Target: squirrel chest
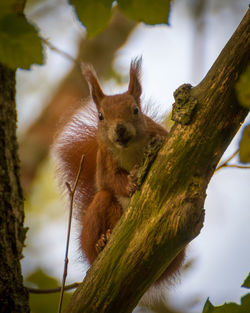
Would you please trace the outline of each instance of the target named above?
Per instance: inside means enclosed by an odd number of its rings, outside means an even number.
[[[119,175],[119,172],[123,172],[126,176],[132,171],[135,166],[142,163],[144,156],[145,147],[146,147],[149,141],[149,136],[144,136],[144,137],[131,144],[127,147],[117,147],[111,144],[108,148],[100,148],[97,154],[97,161],[96,182],[97,190],[106,189],[110,189],[124,210],[127,208],[130,199],[128,195],[121,194],[120,192],[108,185],[105,181],[106,177]],[[125,183],[123,187],[126,192],[126,187]],[[113,184],[116,184],[115,180]]]

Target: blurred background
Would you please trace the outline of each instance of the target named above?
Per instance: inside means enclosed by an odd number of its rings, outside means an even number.
[[[199,84],[240,22],[248,7],[248,0],[174,0],[170,14],[169,26],[163,25],[151,26],[129,20],[114,7],[112,18],[106,30],[92,38],[88,37],[85,29],[78,19],[74,9],[66,0],[27,0],[25,13],[31,23],[38,27],[41,37],[51,45],[44,44],[45,65],[33,65],[30,70],[17,70],[18,133],[21,163],[21,177],[25,195],[26,226],[29,227],[22,264],[26,285],[43,288],[52,287],[60,284],[63,271],[68,213],[68,205],[58,192],[50,150],[55,135],[81,105],[81,99],[88,96],[88,88],[72,58],[93,64],[100,78],[104,91],[111,94],[126,90],[130,60],[137,56],[143,56],[142,79],[143,93],[145,101],[150,101],[162,112],[170,112],[173,100],[173,92],[183,83]],[[240,287],[249,271],[250,265],[250,251],[249,247],[250,231],[250,200],[249,192],[250,170],[225,168],[217,172],[212,179],[207,191],[205,223],[200,235],[191,243],[184,268],[178,282],[166,290],[166,307],[164,312],[200,313],[207,298],[215,305],[230,301],[239,302],[245,290]],[[70,258],[67,283],[81,282],[88,267],[79,250],[78,239],[78,226],[74,221],[70,247]],[[32,312],[55,312],[51,299],[47,308],[43,296],[31,296]],[[227,159],[238,147],[242,128],[225,153],[222,159]],[[139,312],[146,312],[146,308],[141,308]]]

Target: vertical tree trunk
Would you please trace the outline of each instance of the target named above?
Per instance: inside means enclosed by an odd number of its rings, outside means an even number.
[[[20,262],[26,231],[23,227],[24,214],[23,197],[19,177],[19,160],[17,154],[16,125],[15,90],[15,72],[0,64],[0,157],[0,312],[17,313],[29,312],[28,299],[28,294],[23,285]]]

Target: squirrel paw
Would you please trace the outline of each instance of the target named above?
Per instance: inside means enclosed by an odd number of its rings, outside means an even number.
[[[150,150],[155,144],[160,143],[158,144],[163,144],[165,142],[166,138],[165,136],[162,136],[158,134],[155,135],[151,138],[150,139],[148,144],[146,150]]]
[[[127,189],[130,197],[131,196],[132,196],[135,191],[139,189],[137,182],[138,177],[137,177],[140,166],[137,163],[132,169],[129,174],[128,177],[128,182]]]
[[[107,243],[111,235],[111,231],[109,228],[104,235],[103,233],[100,238],[97,242],[95,246],[96,250],[96,251],[98,254],[103,250]]]
[[[162,147],[164,142],[165,142],[166,138],[165,136],[162,136],[158,134],[154,136],[153,136],[149,141],[144,152],[145,159],[146,158],[148,158],[150,162],[153,161],[161,147]]]

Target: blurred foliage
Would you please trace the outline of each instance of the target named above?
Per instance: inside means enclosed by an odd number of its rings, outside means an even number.
[[[250,274],[249,272],[248,276],[243,283],[242,286],[243,287],[250,289]]]
[[[37,30],[28,22],[23,13],[25,1],[17,0],[11,0],[0,4],[0,62],[14,69],[20,67],[27,69],[34,63],[43,64],[43,58],[42,41]],[[83,1],[79,0],[71,0],[72,5],[76,8],[76,11],[80,20],[86,28],[89,37],[95,36],[106,28],[110,20],[112,14],[113,0],[95,0],[97,1],[87,0]],[[168,23],[168,19],[170,4],[170,0],[163,0],[152,2],[153,1],[133,0],[129,1],[119,0],[118,5],[125,15],[131,19],[137,21],[142,21],[149,24],[155,24]]]
[[[144,0],[117,0],[118,6],[125,15],[129,18],[136,21],[140,21],[144,22],[148,24],[167,24],[170,6],[170,0],[160,0],[156,1]],[[114,1],[110,0],[95,0],[97,1],[87,0],[83,1],[79,0],[71,0],[70,2],[75,6],[78,16],[80,20],[87,29],[88,33],[90,37],[94,36],[100,32],[105,29],[111,16],[111,12],[112,6]]]
[[[238,98],[241,105],[247,108],[248,109],[250,109],[250,65],[249,65],[246,70],[241,76],[239,80],[236,85],[236,89]]]
[[[240,104],[248,109],[250,109],[250,66],[248,66],[244,73],[241,75],[236,85],[236,90],[238,98]],[[250,162],[250,125],[248,125],[244,129],[240,143],[240,160],[242,163],[246,163]]]
[[[54,267],[59,265],[59,262],[63,263],[63,259],[60,260],[60,255],[56,258],[53,250],[59,251],[55,245],[58,234],[55,229],[60,221],[65,225],[65,233],[67,228],[67,219],[68,214],[64,202],[59,195],[54,176],[53,165],[49,157],[41,163],[31,186],[31,189],[25,202],[26,219],[26,223],[30,228],[27,234],[26,246],[24,249],[23,267],[27,269],[32,268],[36,268],[33,272],[26,277],[24,281],[25,286],[40,289],[47,289],[56,288],[62,284],[55,278],[47,274],[48,268],[52,274],[54,274]],[[31,313],[57,313],[60,293],[56,293],[38,294],[34,293],[30,293],[30,305]],[[65,292],[63,299],[63,308],[68,302],[71,296],[71,292]],[[45,236],[48,231],[51,226],[54,230],[53,237]],[[70,268],[68,268],[68,276],[70,276]],[[66,239],[64,232],[61,237]],[[47,259],[44,258],[44,254],[47,254]],[[64,245],[62,242],[62,250]]]
[[[15,0],[11,0],[7,1],[1,1],[0,6],[0,62],[4,64],[13,69],[20,67],[27,69],[31,64],[36,63],[41,64],[43,61],[41,40],[39,39],[38,34],[36,30],[32,25],[28,23],[23,13],[23,9],[25,1]]]
[[[241,298],[241,304],[239,305],[235,303],[226,303],[220,306],[213,306],[209,300],[208,298],[206,302],[202,313],[249,313],[250,311],[250,293],[247,294]],[[248,276],[241,287],[250,288],[250,275],[248,275]]]
[[[62,208],[64,201],[58,203],[58,199],[60,198],[59,192],[57,187],[54,173],[55,171],[54,167],[50,159],[45,159],[40,165],[35,178],[34,178],[29,196],[25,202],[25,208],[26,212],[32,212],[35,214],[39,214],[42,212],[47,215],[50,220],[53,219],[58,220],[58,218],[62,212]]]
[[[250,162],[250,125],[249,125],[244,128],[244,129],[240,143],[240,160],[242,163],[246,163]]]
[[[93,37],[106,28],[110,19],[111,15],[111,7],[114,0],[94,0],[96,1],[88,0],[83,1],[81,0],[71,0],[72,5],[76,8],[76,12],[80,20],[87,29],[89,37]]]
[[[43,247],[44,243],[39,242],[40,235],[44,237],[44,230],[50,226],[48,225],[53,225],[63,219],[65,211],[62,209],[64,206],[59,196],[54,177],[54,174],[52,162],[47,158],[40,166],[36,176],[32,183],[31,190],[25,202],[26,222],[30,227],[27,237],[27,245],[24,250],[25,259],[22,261],[27,263],[26,267],[29,267],[29,261],[33,266],[42,266],[40,267],[26,277],[24,284],[29,287],[40,289],[45,289],[56,288],[61,285],[61,282],[45,273],[41,267],[48,268],[42,259],[40,261],[40,265],[37,261],[45,251]],[[60,293],[37,294],[30,293],[30,305],[31,313],[52,313],[57,312]],[[71,297],[71,293],[64,293],[63,308],[67,303]],[[51,258],[51,263],[57,264],[55,260]],[[29,259],[33,254],[33,260]]]
[[[30,297],[29,298],[31,313],[53,313],[57,312],[60,295],[58,291],[57,293],[37,294],[30,293]],[[27,277],[25,281],[25,285],[34,288],[34,286],[39,289],[57,288],[59,286],[59,282],[55,279],[51,277],[44,273],[42,269],[37,269],[36,271]],[[65,292],[63,299],[63,308],[67,303],[72,295],[69,293]]]
[[[67,230],[67,220],[68,214],[66,204],[68,203],[59,195],[54,176],[54,171],[52,163],[47,159],[41,163],[31,186],[30,191],[26,196],[25,205],[25,210],[26,216],[25,221],[25,225],[29,227],[26,240],[26,245],[23,250],[24,258],[22,261],[23,265],[29,275],[30,269],[32,270],[37,267],[48,268],[53,268],[58,265],[63,263],[63,254],[55,258],[55,251],[58,251],[58,247],[55,246],[56,242],[61,238],[66,240],[65,232],[59,233],[59,231]],[[62,243],[62,250],[64,246]]]
[[[123,0],[117,0],[118,4],[121,10],[130,18],[137,21],[141,21],[148,24],[168,24],[168,20],[170,5],[171,0],[160,0],[156,1],[144,0],[129,0],[131,1]]]

